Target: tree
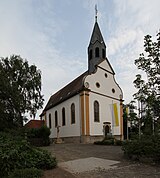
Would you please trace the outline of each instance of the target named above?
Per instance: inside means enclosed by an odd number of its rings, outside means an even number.
[[[136,79],[134,80],[134,84],[138,91],[134,94],[134,98],[138,100],[138,129],[139,137],[135,137],[131,140],[125,143],[122,148],[125,154],[131,158],[132,156],[137,159],[143,158],[147,158],[151,159],[156,162],[160,162],[160,152],[159,150],[160,144],[160,91],[160,31],[157,35],[157,40],[153,41],[151,35],[146,35],[144,38],[144,53],[140,54],[139,58],[135,60],[135,64],[137,65],[138,69],[142,70],[146,76],[145,81],[140,74],[136,75]]]
[[[0,58],[0,79],[1,77],[0,84],[0,125],[1,129],[4,127],[10,127],[14,125],[23,126],[23,122],[25,118],[25,113],[30,113],[35,116],[36,113],[38,109],[42,108],[43,102],[43,97],[41,94],[41,71],[34,65],[29,66],[28,62],[27,60],[23,60],[20,56],[14,55],[13,55],[9,57],[11,58],[5,57],[7,58]]]
[[[138,134],[138,126],[139,120],[137,116],[137,113],[134,111],[136,110],[135,101],[131,101],[129,104],[125,105],[123,105],[123,122],[124,126],[123,124],[124,132],[124,139],[128,139],[127,140],[136,134]],[[128,124],[129,122],[129,126]]]
[[[158,123],[160,120],[160,32],[158,32],[156,36],[157,36],[157,40],[153,41],[151,36],[147,34],[144,38],[144,53],[141,53],[138,59],[135,60],[135,65],[137,65],[138,69],[142,70],[146,75],[146,81],[142,79],[142,77],[140,74],[136,75],[136,79],[134,81],[135,86],[138,90],[138,92],[134,94],[135,99],[136,99],[140,102],[139,109],[140,109],[141,123],[143,125],[142,129],[144,133],[149,134],[153,133],[158,130]]]

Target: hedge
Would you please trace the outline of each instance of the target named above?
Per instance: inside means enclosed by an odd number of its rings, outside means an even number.
[[[50,153],[45,150],[31,146],[26,140],[13,138],[10,134],[2,133],[0,133],[0,177],[2,177],[6,176],[11,172],[12,172],[16,169],[32,168],[43,169],[51,169],[55,167],[56,167],[57,163],[56,158],[51,156]]]
[[[41,170],[34,168],[26,168],[24,169],[16,169],[7,177],[10,178],[41,178],[43,174],[42,170]]]
[[[155,162],[160,162],[160,136],[158,135],[152,135],[144,136],[142,135],[140,139],[137,139],[126,141],[123,143],[122,149],[127,157],[131,159],[133,158],[139,160],[142,158],[150,158]]]

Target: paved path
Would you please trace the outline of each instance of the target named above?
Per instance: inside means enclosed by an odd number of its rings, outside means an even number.
[[[45,148],[48,150],[52,153],[52,155],[56,156],[59,162],[63,162],[77,159],[91,157],[103,158],[104,159],[125,161],[125,160],[123,157],[123,153],[120,146],[108,146],[89,144],[55,144]]]
[[[116,161],[105,159],[93,157],[88,157],[90,158],[85,158],[73,160],[71,161],[63,162],[59,163],[59,165],[58,166],[65,170],[74,174],[79,174],[92,171],[107,170],[112,169],[118,167],[115,165],[121,162],[117,161]]]
[[[113,178],[150,178],[160,178],[160,167],[158,167],[142,164],[134,163],[127,160],[123,157],[123,153],[120,146],[107,146],[87,144],[58,144],[43,148],[48,150],[57,158],[58,162],[58,168],[54,170],[48,171],[46,177],[43,178],[50,178],[54,177],[59,178],[82,178],[80,177],[87,178],[104,178],[108,177]]]

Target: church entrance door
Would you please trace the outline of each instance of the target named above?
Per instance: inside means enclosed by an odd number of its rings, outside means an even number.
[[[111,126],[110,128],[111,123],[109,122],[104,122],[103,125],[104,123],[103,127],[104,137],[106,137],[111,134]]]
[[[105,128],[105,136],[106,136],[110,133],[110,129],[108,125],[106,125]]]

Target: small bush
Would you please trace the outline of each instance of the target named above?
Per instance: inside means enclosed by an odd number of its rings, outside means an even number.
[[[4,133],[3,131],[3,134],[7,134],[9,136],[10,135],[16,139],[17,141],[18,139],[21,140],[25,138],[25,136],[26,128],[22,127],[24,128],[10,129],[6,129]],[[1,133],[2,135],[2,132]]]
[[[122,150],[123,150],[125,155],[129,158],[136,157],[134,158],[139,159],[141,157],[142,153],[141,145],[140,144],[138,140],[133,140],[131,141],[124,141],[123,143]]]
[[[14,138],[10,135],[2,133],[0,136],[0,177],[6,176],[9,173],[16,169],[32,168],[45,169],[50,169],[56,167],[57,163],[55,158],[53,157],[51,157],[50,153],[45,150],[42,150],[38,148],[34,147],[33,147],[25,140],[16,140],[16,137]]]
[[[16,169],[7,177],[10,178],[41,178],[43,174],[42,170],[41,170],[34,168],[27,168],[25,169]]]
[[[153,161],[160,162],[160,136],[143,136],[139,139],[136,139],[123,142],[122,150],[123,150],[125,155],[129,158],[133,158],[139,160],[142,158],[146,158],[150,159],[150,157]]]
[[[106,135],[104,139],[102,140],[114,140],[114,137],[111,135]]]
[[[94,144],[99,145],[111,145],[122,146],[123,141],[114,139],[114,137],[109,135],[110,136],[106,136],[102,141],[95,141]]]
[[[50,133],[51,133],[49,128],[46,126],[42,126],[41,128],[37,128],[27,129],[27,134],[28,140],[32,145],[37,146],[48,146],[50,143],[49,137]]]
[[[114,145],[114,139],[110,139],[108,140],[103,140],[103,145]]]
[[[94,144],[99,145],[114,145],[114,138],[110,136],[109,137],[105,137],[102,141],[95,141]]]
[[[102,141],[95,141],[94,144],[98,145],[102,145]]]
[[[124,141],[115,139],[114,142],[115,145],[118,146],[122,146],[123,142]]]

